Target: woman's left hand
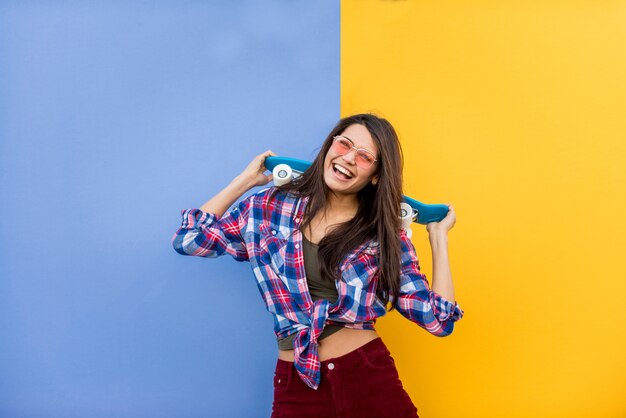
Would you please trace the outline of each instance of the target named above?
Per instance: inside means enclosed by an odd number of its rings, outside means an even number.
[[[434,233],[440,231],[447,234],[449,230],[453,227],[456,221],[456,217],[454,209],[451,204],[446,204],[448,207],[448,212],[444,219],[438,222],[431,222],[426,225],[426,228],[429,234]]]

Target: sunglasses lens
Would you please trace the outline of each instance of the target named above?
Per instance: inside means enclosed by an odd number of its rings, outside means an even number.
[[[356,155],[356,163],[363,168],[367,168],[371,166],[374,162],[374,157],[370,154],[367,152],[363,151],[359,151]]]
[[[343,155],[347,153],[352,147],[352,145],[348,140],[344,138],[338,137],[334,142],[336,152],[337,152],[341,155]]]

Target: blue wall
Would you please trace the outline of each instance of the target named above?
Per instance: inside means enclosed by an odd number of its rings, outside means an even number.
[[[180,224],[180,209],[200,206],[239,173],[255,155],[269,148],[280,154],[309,160],[339,117],[339,2],[275,1],[210,2],[193,1],[115,2],[88,5],[80,2],[37,2],[3,1],[0,10],[0,417],[269,417],[273,393],[272,380],[277,351],[271,316],[265,309],[248,265],[228,258],[212,259],[178,256],[170,246],[171,237]]]

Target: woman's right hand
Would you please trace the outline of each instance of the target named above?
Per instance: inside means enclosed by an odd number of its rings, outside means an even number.
[[[262,186],[267,184],[274,179],[272,173],[265,175],[264,172],[266,171],[265,162],[266,157],[271,156],[275,156],[277,155],[270,150],[268,150],[263,153],[256,156],[252,161],[239,176],[243,180],[250,186],[250,188],[257,186]]]

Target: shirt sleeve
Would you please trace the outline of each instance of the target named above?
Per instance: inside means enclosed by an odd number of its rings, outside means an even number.
[[[456,302],[451,302],[430,289],[426,276],[420,272],[419,263],[414,246],[406,232],[401,231],[401,253],[400,292],[397,302],[393,305],[403,316],[425,329],[433,335],[443,337],[452,333],[456,321],[462,318],[464,313]]]
[[[206,212],[195,208],[181,210],[182,220],[181,226],[174,235],[171,242],[175,251],[183,255],[207,257],[217,257],[226,253],[232,256],[236,261],[247,261],[249,258],[243,234],[246,228],[252,200],[252,196],[250,196],[219,218],[215,214]]]

